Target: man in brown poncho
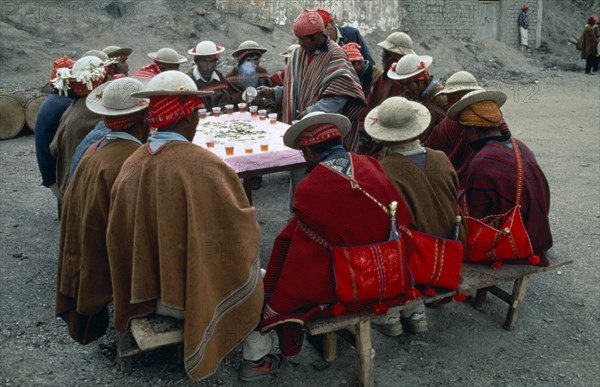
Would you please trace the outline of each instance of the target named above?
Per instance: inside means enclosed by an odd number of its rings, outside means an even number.
[[[457,213],[458,178],[451,163],[443,152],[423,147],[419,140],[420,135],[428,128],[431,118],[428,109],[419,103],[408,100],[402,97],[391,97],[369,113],[365,120],[365,130],[371,137],[387,146],[387,155],[379,162],[387,176],[405,200],[411,215],[410,228],[428,234],[447,239],[454,239],[456,231],[455,217]],[[400,315],[405,321],[405,328],[414,333],[424,333],[428,330],[424,304],[403,310]],[[402,333],[402,327],[394,324],[394,314],[374,321],[374,326],[391,337]],[[464,243],[466,236],[465,228],[461,227],[458,234],[459,239]]]
[[[203,105],[200,97],[207,93],[197,91],[194,81],[182,72],[166,70],[149,81],[146,91],[132,96],[150,98],[149,123],[159,131],[148,139],[148,143],[133,153],[125,163],[113,187],[107,235],[107,243],[113,288],[115,329],[121,332],[126,330],[131,319],[153,313],[166,314],[184,320],[184,359],[186,372],[193,380],[202,380],[212,375],[223,358],[240,343],[258,324],[263,302],[263,287],[259,272],[259,229],[254,208],[250,206],[238,177],[220,158],[208,151],[191,143],[199,120],[197,112]]]
[[[96,125],[103,117],[91,111],[86,107],[85,98],[90,92],[104,81],[106,74],[103,63],[99,58],[91,56],[85,56],[75,62],[72,69],[58,69],[57,78],[53,80],[56,88],[62,93],[66,94],[68,90],[72,89],[76,96],[75,100],[62,116],[55,136],[50,146],[50,152],[56,159],[56,180],[60,194],[64,195],[67,186],[68,176],[71,160],[76,148],[84,138]]]
[[[57,275],[56,300],[55,314],[67,322],[70,336],[76,341],[82,344],[88,344],[104,334],[108,324],[107,304],[112,300],[112,290],[106,245],[106,235],[111,189],[124,161],[147,139],[149,128],[145,121],[145,111],[148,106],[148,100],[141,100],[128,96],[135,91],[143,91],[143,86],[140,81],[130,78],[122,78],[100,86],[86,98],[86,105],[89,111],[102,116],[110,133],[89,148],[82,158],[72,180],[66,190],[63,200]]]

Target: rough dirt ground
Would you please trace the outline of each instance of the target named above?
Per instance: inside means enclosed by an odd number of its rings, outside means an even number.
[[[449,37],[430,36],[420,31],[411,31],[417,52],[434,56],[432,73],[443,80],[459,69],[469,70],[490,88],[500,88],[510,96],[503,110],[513,133],[532,148],[548,178],[552,192],[551,219],[556,251],[575,259],[574,265],[533,277],[515,331],[503,331],[505,304],[491,297],[488,309],[479,313],[466,303],[454,303],[429,312],[430,334],[393,339],[373,333],[376,385],[545,385],[597,385],[600,373],[600,292],[599,271],[600,231],[600,75],[590,76],[564,69],[582,70],[582,63],[573,47],[589,9],[598,9],[598,1],[556,1],[546,1],[543,49],[524,55],[514,48],[492,41],[459,42]],[[58,231],[55,202],[49,190],[40,186],[32,134],[24,134],[14,139],[0,142],[0,385],[193,385],[170,350],[135,358],[131,375],[117,371],[114,331],[85,348],[70,340],[64,323],[54,318],[54,293]],[[132,71],[148,63],[145,53],[170,45],[182,53],[206,37],[227,46],[229,52],[249,36],[271,49],[262,62],[272,72],[283,63],[277,54],[294,41],[289,31],[279,27],[268,33],[245,22],[213,12],[210,1],[183,0],[175,2],[153,1],[151,6],[137,7],[138,15],[126,14],[123,19],[114,19],[109,1],[93,2],[105,11],[97,17],[58,21],[4,10],[0,17],[0,88],[2,92],[38,87],[46,83],[51,61],[65,54],[77,57],[86,50],[114,44],[136,48],[129,62]],[[307,344],[296,363],[262,385],[356,385],[354,350],[341,342],[339,358],[327,370],[317,371],[313,366],[320,356]],[[286,175],[265,175],[263,187],[254,195],[262,232],[261,254],[266,265],[274,237],[288,219]],[[201,385],[241,385],[235,374],[242,354],[237,349],[223,363],[216,374]],[[378,31],[366,37],[376,59],[380,55],[376,45],[391,31]],[[234,63],[228,53],[221,63],[226,68]],[[72,2],[77,13],[88,2]],[[199,7],[210,12],[202,16],[195,12]]]
[[[486,310],[477,313],[468,303],[453,303],[429,312],[430,334],[392,339],[373,332],[376,384],[381,386],[404,385],[560,385],[587,386],[597,384],[600,373],[599,275],[600,193],[600,75],[566,72],[544,79],[537,83],[496,84],[510,96],[503,110],[513,133],[532,148],[548,178],[552,193],[551,219],[556,251],[574,259],[574,264],[555,271],[533,276],[516,329],[510,333],[502,329],[506,306],[492,297]],[[173,350],[139,356],[133,363],[133,374],[124,374],[117,369],[114,331],[89,346],[80,346],[68,337],[65,324],[53,316],[58,229],[55,201],[49,190],[40,186],[32,134],[0,142],[1,165],[0,207],[0,385],[192,385],[181,364],[175,363]],[[341,342],[339,358],[327,369],[318,372],[312,365],[321,358],[310,345],[306,345],[298,359],[278,376],[267,380],[260,385],[310,386],[315,385],[356,385],[355,351]],[[255,201],[264,239],[261,252],[265,263],[274,237],[287,220],[287,181],[284,175],[265,176],[264,187],[255,193]],[[241,385],[235,374],[242,354],[236,349],[220,366],[217,373],[201,385]]]

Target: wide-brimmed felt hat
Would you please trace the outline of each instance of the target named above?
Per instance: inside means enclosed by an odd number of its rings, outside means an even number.
[[[177,53],[174,49],[170,48],[162,48],[155,52],[148,53],[147,56],[153,60],[161,63],[174,64],[180,64],[184,63],[188,61],[185,57]]]
[[[459,116],[462,111],[467,107],[477,102],[490,100],[495,102],[498,107],[501,107],[506,101],[507,97],[505,93],[498,91],[475,90],[466,94],[457,102],[450,107],[446,115],[451,119],[456,120]]]
[[[162,72],[151,79],[146,86],[146,90],[138,92],[132,93],[131,96],[136,97],[169,96],[186,95],[197,96],[201,97],[202,96],[213,94],[213,91],[198,91],[196,84],[189,76],[182,72],[175,70],[170,70],[168,71]]]
[[[403,32],[393,32],[383,41],[377,44],[381,47],[391,52],[402,55],[414,54],[413,45],[412,40],[409,35]]]
[[[478,83],[475,77],[470,73],[466,71],[458,71],[448,78],[445,84],[445,88],[437,93],[436,95],[444,95],[462,91],[468,91],[481,90],[482,88]]]
[[[86,98],[86,105],[89,110],[97,114],[105,116],[118,116],[131,114],[148,108],[149,104],[149,99],[132,97],[131,93],[144,91],[144,85],[139,80],[132,78],[126,77],[111,81],[101,85],[92,91]]]
[[[429,125],[431,120],[431,115],[428,109],[420,103],[411,101],[403,97],[390,97],[368,113],[365,119],[364,124],[365,130],[369,136],[379,141],[396,142],[411,140],[415,139],[425,131]]]
[[[303,131],[316,125],[325,124],[329,124],[337,127],[343,138],[350,130],[351,124],[348,118],[343,115],[335,113],[326,113],[318,111],[310,113],[294,124],[289,127],[285,133],[283,139],[285,145],[294,149],[300,149],[298,142],[299,138]]]
[[[293,44],[289,46],[284,52],[280,53],[280,56],[288,58],[291,57],[292,52],[296,49],[300,47],[300,45],[298,44]]]
[[[107,46],[109,47],[105,47],[102,51],[108,55],[110,57],[114,57],[119,55],[123,55],[128,56],[134,51],[130,48],[115,46]]]
[[[94,56],[102,60],[103,62],[108,60],[109,58],[109,56],[104,52],[99,50],[93,49],[86,52],[82,55],[82,57],[89,56]]]
[[[217,55],[225,51],[224,47],[217,45],[211,41],[202,41],[197,44],[197,46],[189,50],[188,49],[188,54],[195,56],[210,56]]]
[[[257,52],[261,54],[261,55],[265,53],[267,50],[266,48],[260,46],[257,42],[249,40],[242,42],[237,49],[231,53],[233,57],[237,57],[239,56],[245,52]]]
[[[404,80],[412,77],[426,70],[430,66],[433,61],[433,57],[426,55],[409,54],[404,56],[388,70],[387,74],[388,78],[396,80]]]

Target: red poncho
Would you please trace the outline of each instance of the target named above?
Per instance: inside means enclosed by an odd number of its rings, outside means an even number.
[[[486,144],[473,158],[464,174],[463,187],[459,197],[459,203],[463,204],[463,197],[465,194],[470,216],[480,219],[486,216],[505,213],[514,207],[517,180],[516,161],[513,149],[494,141]],[[524,175],[524,182],[521,203],[521,211],[524,223],[531,241],[534,253],[545,261],[544,253],[553,245],[548,216],[550,204],[550,190],[545,176],[538,164],[532,151],[522,141],[516,140],[522,152]]]
[[[359,115],[365,104],[365,99],[361,84],[343,49],[329,39],[327,45],[327,50],[311,56],[302,47],[294,50],[285,73],[283,85],[284,91],[282,105],[282,120],[288,124],[297,119],[297,112],[303,112],[308,107],[312,106],[319,100],[328,96],[343,96],[348,98],[343,114],[347,116],[351,122],[358,122]],[[358,142],[358,126],[354,125],[350,133],[344,137],[344,145],[346,149],[351,150],[355,148]]]
[[[308,237],[298,225],[299,220],[333,245],[356,246],[385,241],[389,238],[390,226],[389,217],[377,204],[358,189],[351,189],[349,179],[320,164],[304,178],[295,191],[294,217],[276,239],[264,280],[265,292],[268,299],[265,315],[275,316],[261,321],[264,331],[284,321],[300,323],[313,315],[322,311],[326,306],[337,303],[333,274],[331,252]],[[393,201],[398,201],[397,224],[408,226],[411,217],[402,199],[376,160],[368,156],[361,156],[350,153],[354,177],[364,190],[386,205]],[[300,350],[301,343],[280,338],[280,348],[285,355],[292,356]],[[331,314],[331,308],[327,308],[322,314]],[[300,324],[293,325],[301,331]]]
[[[438,125],[434,127],[423,145],[432,149],[443,151],[446,155],[454,167],[460,182],[462,182],[465,172],[477,151],[469,145],[462,134],[463,126],[457,121],[445,117]],[[501,133],[509,133],[509,128],[503,120],[499,129]]]

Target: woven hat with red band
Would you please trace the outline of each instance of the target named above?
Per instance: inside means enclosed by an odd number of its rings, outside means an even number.
[[[210,92],[198,91],[195,83],[187,74],[174,70],[162,72],[151,79],[148,83],[145,91],[133,93],[131,97],[146,97],[150,98],[149,116],[148,121],[153,127],[160,128],[174,123],[189,115],[197,108],[203,107],[202,96],[213,94]]]
[[[293,31],[295,35],[300,36],[305,36],[312,35],[318,32],[324,32],[324,23],[322,18],[316,10],[305,9],[298,15],[294,21],[293,26]]]
[[[364,57],[362,55],[360,51],[361,47],[360,45],[354,42],[352,42],[345,44],[342,48],[346,53],[350,62],[360,62],[364,61]]]
[[[283,138],[285,146],[295,149],[325,141],[332,138],[338,137],[342,137],[350,131],[351,124],[348,118],[343,115],[335,113],[326,113],[317,111],[307,114],[306,116],[288,128]]]

